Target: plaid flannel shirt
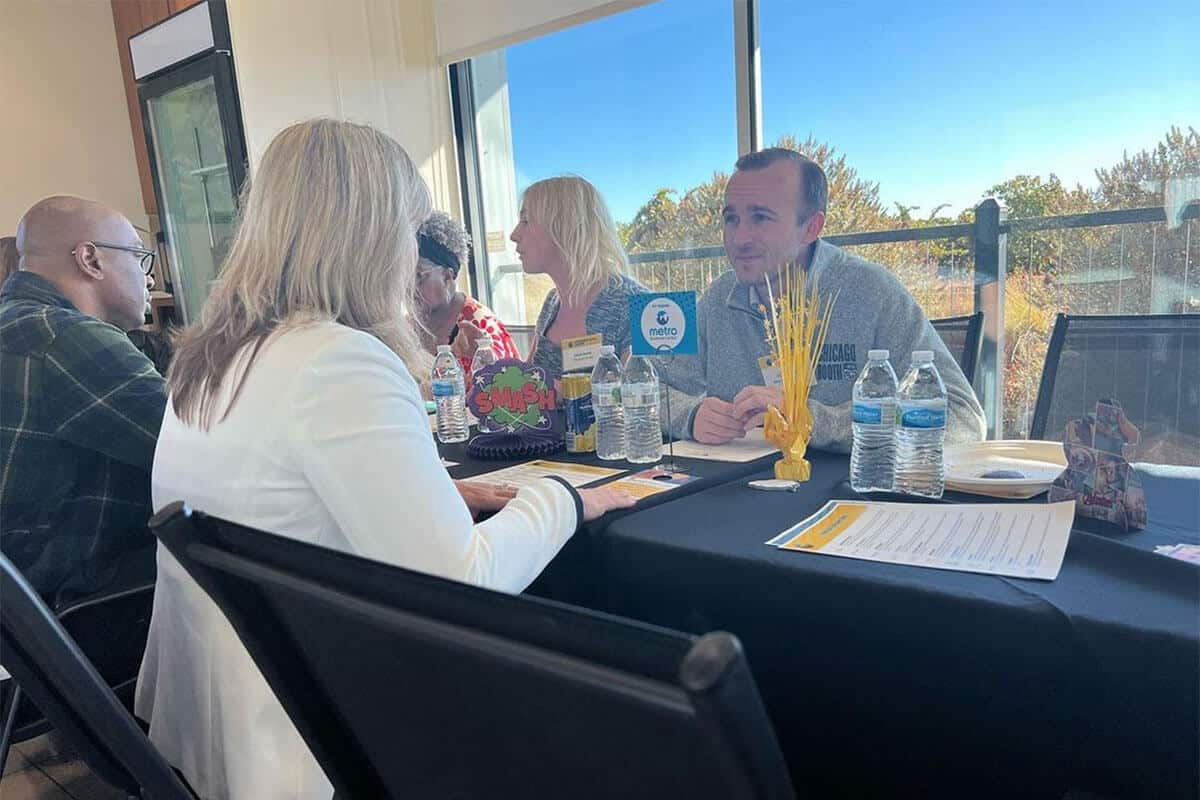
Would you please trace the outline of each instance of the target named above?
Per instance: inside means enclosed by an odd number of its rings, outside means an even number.
[[[167,397],[164,379],[121,329],[80,312],[51,282],[24,270],[8,277],[0,293],[0,548],[49,602],[60,605],[90,594],[153,579],[154,539],[146,527],[150,514],[150,470]]]

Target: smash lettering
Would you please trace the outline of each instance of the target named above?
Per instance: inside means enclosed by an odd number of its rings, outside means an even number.
[[[529,406],[536,406],[543,411],[555,409],[554,392],[550,389],[540,389],[532,382],[528,382],[518,389],[507,387],[481,389],[475,393],[475,400],[480,414],[487,415],[497,408],[502,408],[516,414],[525,412]]]

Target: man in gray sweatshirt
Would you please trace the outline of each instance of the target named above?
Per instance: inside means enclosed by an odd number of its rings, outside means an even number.
[[[893,275],[878,265],[852,255],[820,239],[828,198],[828,182],[821,167],[798,152],[772,147],[740,158],[725,191],[724,246],[733,269],[717,278],[704,293],[698,305],[699,353],[658,365],[670,392],[672,435],[711,444],[725,443],[762,424],[766,408],[783,404],[778,374],[767,362],[766,328],[767,280],[777,298],[780,266],[791,262],[808,271],[809,283],[816,282],[822,299],[837,294],[809,403],[814,419],[811,446],[848,453],[852,439],[850,413],[852,387],[871,349],[889,349],[893,365],[902,376],[914,350],[932,350],[948,394],[946,442],[980,440],[986,429],[981,407],[962,371],[914,299]]]

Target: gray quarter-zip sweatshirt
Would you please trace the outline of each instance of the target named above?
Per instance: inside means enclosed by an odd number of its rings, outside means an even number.
[[[948,393],[946,443],[981,440],[987,430],[981,406],[957,363],[912,296],[887,269],[818,239],[809,271],[809,281],[816,279],[822,299],[838,293],[808,404],[815,420],[811,447],[848,453],[852,441],[851,412],[852,387],[867,358],[869,349],[887,349],[899,379],[907,371],[913,350],[931,350]],[[693,419],[702,400],[710,395],[730,402],[747,385],[766,385],[759,359],[769,355],[765,329],[766,307],[749,286],[739,284],[730,270],[713,281],[698,303],[699,355],[656,360],[656,366],[670,390],[671,432],[676,438],[691,438]]]

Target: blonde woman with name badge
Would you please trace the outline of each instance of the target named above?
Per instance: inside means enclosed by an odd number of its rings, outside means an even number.
[[[614,223],[602,197],[593,185],[576,175],[544,179],[529,186],[524,193],[519,222],[509,238],[514,242],[525,273],[549,275],[554,284],[537,319],[531,363],[544,369],[549,379],[557,381],[563,373],[562,341],[598,333],[624,359],[631,346],[627,297],[647,290],[627,274],[628,262]]]

